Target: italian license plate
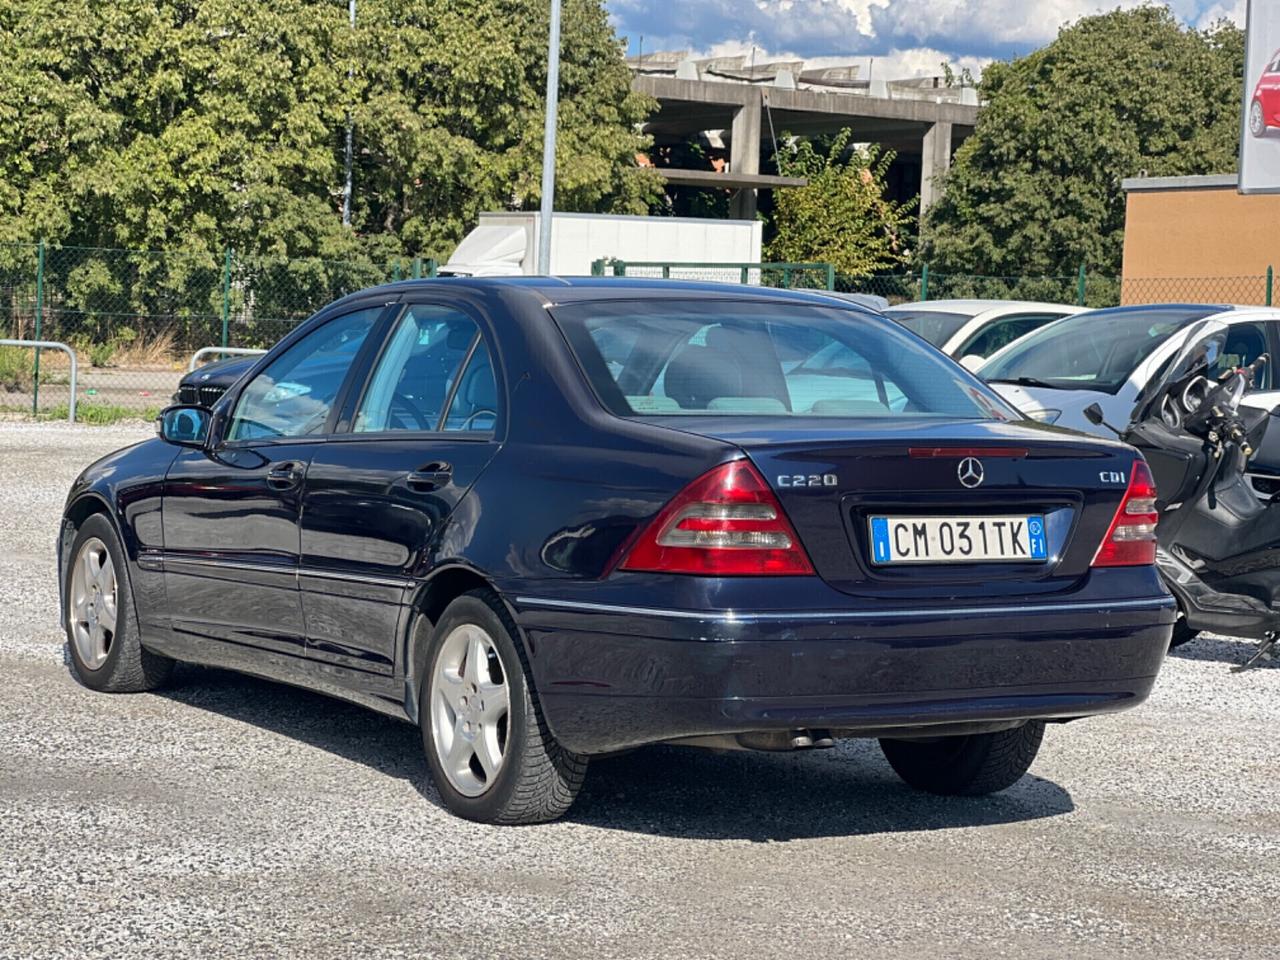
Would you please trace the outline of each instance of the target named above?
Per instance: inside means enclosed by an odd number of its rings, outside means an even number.
[[[869,521],[873,563],[880,565],[922,563],[1043,562],[1048,558],[1044,517],[1021,515],[992,517],[906,517],[872,516]]]

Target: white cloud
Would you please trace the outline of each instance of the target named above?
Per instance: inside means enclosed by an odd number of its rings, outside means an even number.
[[[1223,2],[1216,2],[1202,13],[1197,23],[1197,28],[1206,29],[1214,25],[1219,21],[1225,18],[1233,21],[1241,27],[1245,26],[1246,18],[1246,0],[1223,0]]]
[[[895,57],[906,63],[934,56],[937,50],[949,51],[951,60],[967,65],[966,60],[986,60],[1025,53],[1051,41],[1064,24],[1098,12],[1139,6],[1159,0],[608,0],[616,25],[633,38],[647,35],[645,46],[690,47],[703,51],[749,49],[751,45],[813,57],[849,58],[860,55]],[[1204,27],[1225,15],[1243,24],[1245,0],[1167,0],[1166,5],[1186,23]]]

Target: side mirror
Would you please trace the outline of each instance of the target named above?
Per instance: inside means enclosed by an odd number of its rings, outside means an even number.
[[[969,354],[960,359],[960,363],[963,367],[971,372],[975,373],[986,363],[986,358],[975,354]]]
[[[1085,417],[1095,426],[1100,426],[1104,424],[1105,420],[1105,414],[1099,404],[1093,403],[1083,411]]]
[[[156,427],[158,436],[167,442],[182,446],[201,448],[205,446],[212,422],[212,412],[205,408],[189,405],[176,405],[164,409],[157,418]]]

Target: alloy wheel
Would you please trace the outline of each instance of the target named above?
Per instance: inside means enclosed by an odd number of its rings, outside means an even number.
[[[118,583],[110,553],[102,540],[94,537],[84,543],[73,565],[69,604],[73,638],[80,661],[89,669],[96,670],[105,662],[116,635],[118,616]]]
[[[1256,137],[1262,137],[1266,130],[1266,125],[1262,106],[1260,102],[1254,101],[1251,106],[1249,114],[1249,122],[1251,133]]]
[[[436,657],[431,676],[429,706],[432,713],[432,743],[441,766],[451,785],[460,793],[469,797],[480,796],[492,786],[502,766],[508,741],[510,701],[508,684],[493,639],[482,627],[470,623],[458,625],[445,639]]]

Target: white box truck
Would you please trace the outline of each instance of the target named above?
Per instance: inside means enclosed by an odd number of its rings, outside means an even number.
[[[762,246],[762,225],[758,221],[555,213],[551,247],[551,274],[562,276],[590,276],[593,261],[604,258],[632,262],[715,263],[760,263]],[[541,218],[539,213],[481,213],[478,226],[467,235],[439,271],[440,275],[495,276],[534,275],[537,271],[537,256]],[[723,270],[724,278],[710,275],[716,271],[703,271],[700,278],[738,281],[740,273]],[[629,274],[653,272],[628,270]]]

